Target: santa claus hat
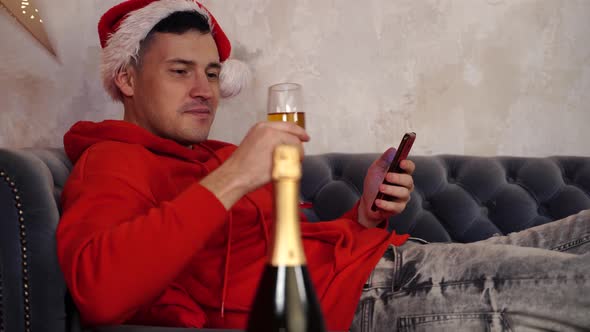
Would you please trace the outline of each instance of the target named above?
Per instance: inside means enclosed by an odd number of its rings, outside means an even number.
[[[132,59],[137,61],[141,42],[157,23],[176,12],[187,11],[194,11],[202,15],[206,18],[218,50],[219,57],[222,64],[222,68],[220,76],[220,88],[222,97],[230,97],[238,94],[249,81],[250,75],[248,67],[238,60],[228,59],[231,52],[231,43],[211,13],[201,4],[192,0],[129,0],[115,6],[106,12],[99,21],[98,30],[103,53],[101,72],[105,88],[114,100],[122,100],[121,94],[115,83],[117,73],[131,63]]]

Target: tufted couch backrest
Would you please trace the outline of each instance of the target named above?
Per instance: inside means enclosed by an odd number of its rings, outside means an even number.
[[[407,208],[403,213],[390,219],[390,228],[400,233],[409,233],[413,236],[436,242],[471,242],[487,238],[495,234],[506,234],[565,217],[585,209],[590,209],[590,157],[559,157],[537,158],[509,157],[481,157],[449,155],[409,157],[416,163],[415,180],[415,191]],[[306,157],[304,161],[304,176],[302,180],[302,194],[305,201],[313,202],[313,207],[305,213],[310,220],[329,220],[338,217],[355,203],[363,189],[363,175],[378,154],[326,154],[326,155]]]

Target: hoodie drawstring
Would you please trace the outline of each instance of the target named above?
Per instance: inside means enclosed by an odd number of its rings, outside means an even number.
[[[231,251],[231,244],[233,224],[233,215],[230,209],[228,219],[227,242],[225,260],[224,265],[223,284],[222,288],[220,312],[221,318],[224,318],[225,310],[225,304],[227,295],[228,279],[230,261]],[[247,195],[243,196],[255,206],[257,212],[258,218],[260,218],[261,225],[265,243],[265,252],[269,252],[269,232],[265,217],[262,210],[256,202]],[[203,144],[198,144],[198,146],[209,152],[218,162],[221,166],[222,160],[217,155],[214,150]],[[201,163],[205,168],[207,167]]]
[[[228,220],[228,231],[226,253],[224,270],[222,292],[221,305],[220,312],[221,318],[224,318],[225,306],[225,302],[227,295],[227,289],[229,269],[230,262],[233,219],[233,215],[230,210]],[[269,238],[268,227],[263,213],[261,208],[251,198],[246,195],[245,198],[249,200],[255,207],[261,223],[265,244],[265,252],[268,252],[269,248]]]
[[[261,223],[265,244],[265,252],[269,253],[267,252],[271,249],[269,249],[269,241],[270,243],[269,237],[269,233],[268,226],[262,210],[253,200],[246,196],[248,200],[250,200],[255,207]]]
[[[223,278],[222,283],[222,290],[221,299],[220,314],[221,318],[224,318],[225,308],[225,303],[227,295],[228,278],[230,261],[231,251],[231,245],[233,222],[233,214],[230,208],[228,215],[227,240],[226,253],[225,257]],[[212,157],[214,157],[220,166],[223,162],[219,156],[215,152],[215,151],[204,144],[200,143],[196,145],[209,152]],[[195,147],[193,144],[193,149]]]
[[[231,244],[232,232],[233,220],[232,213],[230,210],[228,220],[228,232],[226,252],[224,271],[223,280],[222,295],[220,313],[222,318],[224,317],[225,303],[226,298],[227,294],[227,288],[229,268],[231,249]]]

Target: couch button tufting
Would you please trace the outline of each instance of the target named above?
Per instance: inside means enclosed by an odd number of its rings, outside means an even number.
[[[538,214],[542,216],[549,216],[548,209],[543,205],[539,205],[538,209],[537,210]]]
[[[487,207],[486,206],[482,206],[481,209],[481,214],[485,216],[487,216],[489,213],[489,211]]]
[[[431,204],[430,201],[426,200],[424,200],[422,204],[423,209],[427,210],[431,208]]]

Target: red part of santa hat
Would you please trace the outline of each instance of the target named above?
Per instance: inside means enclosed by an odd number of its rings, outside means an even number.
[[[109,9],[101,18],[98,25],[98,31],[103,52],[102,70],[103,82],[106,89],[114,100],[121,100],[120,92],[113,81],[119,71],[129,64],[132,59],[137,59],[141,42],[153,28],[159,22],[175,12],[184,11],[195,11],[206,17],[217,48],[222,67],[220,87],[222,96],[227,97],[235,95],[242,89],[249,79],[249,71],[246,65],[236,60],[228,60],[231,52],[231,43],[212,14],[201,4],[192,0],[128,0]]]

